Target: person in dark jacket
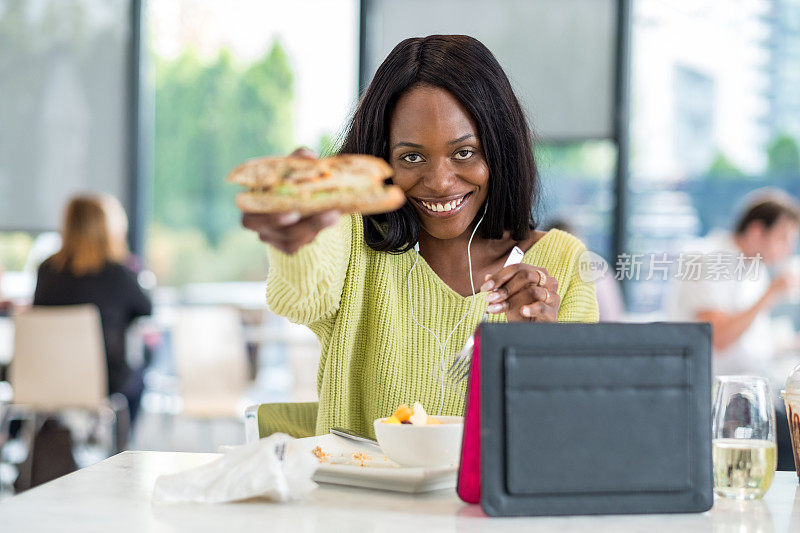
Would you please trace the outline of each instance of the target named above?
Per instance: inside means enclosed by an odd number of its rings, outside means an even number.
[[[39,268],[33,305],[50,306],[92,304],[97,306],[100,313],[106,352],[109,394],[120,393],[127,397],[132,425],[137,414],[144,386],[142,377],[144,368],[131,368],[126,359],[126,331],[135,318],[151,314],[152,308],[151,300],[139,284],[136,275],[124,264],[129,256],[121,227],[127,228],[127,219],[117,200],[107,195],[80,195],[71,199],[67,206],[62,229],[62,247],[56,254],[44,261]],[[120,220],[120,212],[125,220]]]

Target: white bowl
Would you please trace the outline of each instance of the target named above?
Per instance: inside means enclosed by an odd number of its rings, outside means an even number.
[[[375,420],[374,425],[375,434],[379,445],[388,458],[403,466],[416,467],[436,467],[456,465],[459,463],[463,428],[463,416],[436,416],[443,423],[432,425],[392,424],[383,423],[384,418]]]

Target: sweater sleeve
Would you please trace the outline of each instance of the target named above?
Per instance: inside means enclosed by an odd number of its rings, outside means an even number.
[[[307,325],[320,320],[330,318],[338,311],[351,251],[353,224],[352,215],[343,215],[337,224],[320,232],[313,242],[303,247],[294,254],[286,254],[268,245],[269,267],[266,292],[267,304],[272,311],[296,323]]]
[[[579,264],[581,254],[587,250],[581,242],[573,251],[569,269],[568,285],[562,299],[558,313],[558,322],[570,322],[593,323],[599,321],[599,312],[594,283],[590,281],[584,281],[580,275]]]
[[[264,438],[274,433],[285,433],[296,438],[309,437],[315,435],[315,431],[318,408],[318,402],[310,402],[306,403],[282,403],[260,404],[257,413],[257,418],[259,430],[259,438]]]

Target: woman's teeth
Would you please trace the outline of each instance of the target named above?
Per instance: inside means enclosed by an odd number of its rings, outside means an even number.
[[[462,197],[452,201],[443,204],[441,203],[432,203],[426,202],[421,200],[421,203],[427,208],[432,211],[439,212],[446,211],[450,211],[456,208],[461,204],[465,197],[463,195]]]

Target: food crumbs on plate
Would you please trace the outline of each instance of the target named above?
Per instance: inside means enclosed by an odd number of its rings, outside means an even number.
[[[331,455],[323,450],[320,446],[317,446],[312,450],[312,454],[317,458],[320,463],[327,463]]]
[[[366,463],[372,461],[372,458],[368,455],[362,452],[353,452],[351,457],[355,461],[359,463],[359,466],[364,467],[366,466]]]

